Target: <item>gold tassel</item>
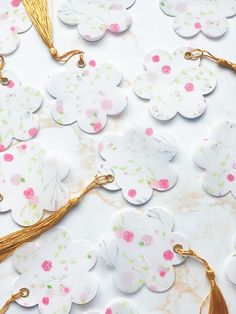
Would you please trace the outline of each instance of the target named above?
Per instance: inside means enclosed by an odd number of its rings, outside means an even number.
[[[0,84],[4,86],[7,86],[9,83],[8,77],[7,79],[6,77],[2,75],[2,70],[4,69],[5,63],[4,57],[1,55],[0,56]]]
[[[4,260],[15,251],[15,249],[19,247],[23,244],[27,242],[31,241],[36,238],[49,229],[58,223],[70,210],[74,206],[79,203],[83,196],[92,189],[105,184],[113,182],[114,178],[112,174],[96,176],[92,182],[80,193],[80,195],[72,199],[64,206],[46,218],[33,225],[21,230],[12,233],[1,238],[0,239],[0,263]]]
[[[208,298],[209,298],[209,310],[208,314],[229,314],[228,308],[224,298],[215,280],[215,273],[211,266],[210,266],[206,260],[197,255],[195,251],[191,250],[184,250],[182,245],[177,243],[174,247],[174,251],[182,256],[190,256],[194,257],[199,260],[203,263],[206,269],[206,275],[211,285],[211,291],[209,297],[206,298],[203,302],[201,306],[202,310],[202,307],[205,303]],[[200,311],[201,314],[201,310]]]
[[[14,302],[16,302],[16,300],[22,297],[24,297],[22,298],[28,297],[29,293],[29,290],[27,288],[23,288],[21,289],[16,293],[11,296],[6,302],[3,306],[4,307],[0,308],[0,314],[5,314],[8,309],[9,309],[10,305]]]
[[[61,55],[59,55],[53,44],[53,37],[52,24],[49,16],[48,9],[48,5],[47,0],[21,0],[34,26],[44,42],[49,49],[51,56],[57,61],[65,63],[71,58],[75,55],[80,55],[80,58],[77,64],[81,68],[85,66],[84,56],[84,52],[80,50],[72,50]]]
[[[203,58],[207,58],[212,60],[221,66],[227,67],[232,69],[232,70],[236,71],[236,63],[226,60],[223,58],[216,57],[212,54],[206,50],[196,49],[192,49],[194,50],[188,51],[184,54],[186,55],[184,55],[187,60],[195,60]]]

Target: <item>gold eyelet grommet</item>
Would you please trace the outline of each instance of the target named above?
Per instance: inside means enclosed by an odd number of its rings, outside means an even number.
[[[25,298],[29,296],[29,289],[25,288],[21,288],[23,289],[20,289],[21,297]]]
[[[3,196],[4,195],[0,194],[0,202],[4,201],[3,200]]]

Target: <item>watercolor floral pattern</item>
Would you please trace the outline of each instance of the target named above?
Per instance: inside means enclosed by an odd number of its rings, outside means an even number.
[[[25,307],[30,307],[38,305],[39,311],[42,314],[50,313],[65,314],[70,313],[72,303],[81,304],[86,304],[94,298],[97,292],[97,282],[94,276],[89,272],[95,265],[97,258],[97,253],[95,247],[88,241],[80,239],[78,240],[72,240],[67,230],[56,227],[41,236],[38,240],[26,244],[22,247],[16,250],[13,256],[13,264],[16,270],[21,274],[14,286],[14,291],[19,291],[22,287],[28,288],[30,292],[28,297],[17,300],[19,304]]]
[[[81,37],[89,41],[94,41],[99,40],[104,37],[107,31],[114,33],[121,33],[129,29],[132,23],[132,19],[130,15],[127,10],[130,7],[134,4],[135,0],[99,0],[93,1],[85,0],[66,0],[61,6],[58,13],[59,18],[66,24],[74,26],[77,25],[78,31]]]
[[[3,75],[9,79],[9,82],[7,86],[0,85],[0,152],[4,151],[7,147],[11,145],[13,139],[22,140],[27,140],[33,138],[37,133],[39,128],[37,115],[33,114],[41,107],[43,100],[41,93],[36,89],[32,87],[23,85],[21,83],[17,77],[13,72],[7,71],[3,71]]]
[[[214,196],[223,196],[230,192],[236,199],[236,167],[235,148],[236,128],[236,124],[235,122],[223,120],[215,123],[210,133],[209,137],[204,139],[198,143],[195,150],[194,159],[195,163],[200,167],[206,171],[203,178],[203,187],[208,193]]]
[[[107,117],[118,115],[125,110],[128,101],[127,96],[123,95],[121,88],[118,87],[122,79],[121,74],[113,65],[106,63],[98,67],[95,60],[91,59],[87,63],[87,67],[79,72],[72,71],[72,64],[68,64],[68,71],[64,73],[60,73],[50,78],[47,85],[48,92],[57,99],[52,109],[52,117],[59,123],[65,125],[71,124],[77,122],[78,126],[85,132],[93,134],[98,133],[104,128],[107,122]]]
[[[140,313],[135,303],[129,300],[123,298],[119,298],[111,301],[106,307],[105,311],[101,312],[97,311],[91,311],[84,313],[87,314],[138,314]]]
[[[174,0],[176,1],[168,0],[160,0],[160,6],[163,12],[172,17],[175,17],[173,24],[173,28],[178,35],[185,37],[190,37],[194,36],[200,32],[209,37],[214,38],[219,37],[223,35],[227,32],[229,28],[229,24],[227,18],[234,16],[236,13],[236,0]]]
[[[162,191],[166,191],[173,187],[177,180],[177,175],[175,171],[169,163],[176,155],[176,144],[174,139],[169,135],[156,132],[151,127],[143,128],[135,127],[130,129],[122,136],[111,135],[105,136],[98,146],[98,150],[101,156],[104,160],[99,169],[101,173],[109,173],[113,171],[115,175],[115,181],[111,184],[106,185],[105,188],[112,190],[121,190],[124,197],[127,201],[135,205],[143,204],[150,200],[154,190]]]
[[[204,112],[206,108],[206,101],[204,96],[212,92],[216,85],[216,78],[210,69],[200,66],[199,60],[189,61],[184,58],[184,52],[192,49],[188,48],[179,48],[172,54],[163,50],[154,50],[148,53],[145,58],[144,63],[145,72],[137,75],[133,81],[133,88],[135,93],[141,98],[149,100],[149,109],[152,116],[158,120],[165,121],[169,120],[175,117],[177,113],[186,118],[192,119],[201,116]]]
[[[174,252],[173,247],[176,243],[184,245],[182,246],[188,249],[188,243],[180,234],[173,232],[173,221],[168,212],[160,208],[153,208],[142,213],[132,209],[127,209],[115,215],[112,225],[112,232],[104,236],[100,242],[100,254],[105,263],[113,269],[113,279],[115,284],[122,292],[129,293],[133,293],[141,289],[144,285],[150,290],[154,292],[162,292],[168,290],[173,285],[175,278],[175,274],[173,266],[182,263],[185,259]]]
[[[68,164],[63,160],[57,157],[51,152],[46,152],[39,142],[33,141],[31,142],[24,142],[13,147],[6,152],[0,153],[0,172],[1,194],[4,198],[0,203],[0,212],[6,212],[11,210],[12,216],[15,222],[23,226],[28,226],[37,222],[42,218],[44,210],[50,211],[54,211],[63,205],[68,201],[68,192],[62,183],[68,174],[69,170]]]
[[[0,15],[0,54],[9,54],[16,50],[19,45],[20,40],[18,35],[26,31],[31,27],[31,23],[22,3],[21,4],[21,0],[1,0]]]

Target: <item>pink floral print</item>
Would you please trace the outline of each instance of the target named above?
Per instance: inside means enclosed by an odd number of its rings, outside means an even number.
[[[46,272],[51,271],[52,267],[52,261],[48,260],[45,260],[42,264],[41,266],[44,271]]]
[[[129,243],[133,241],[134,235],[134,233],[129,231],[125,231],[123,234],[123,239],[127,242]]]
[[[173,252],[173,247],[176,242],[182,244],[184,248],[188,248],[188,244],[186,240],[177,233],[172,232],[174,223],[168,212],[160,208],[153,208],[142,213],[132,209],[126,209],[114,216],[112,227],[112,232],[104,236],[100,242],[100,254],[103,261],[113,269],[113,275],[114,283],[122,292],[129,293],[137,292],[142,286],[146,285],[148,289],[154,292],[160,292],[168,290],[173,284],[175,279],[174,266],[181,263],[186,259]],[[124,236],[128,236],[128,241],[124,241]]]
[[[107,31],[114,33],[121,33],[128,30],[132,23],[132,19],[130,15],[127,10],[131,6],[132,6],[135,0],[121,0],[123,1],[115,0],[112,3],[110,0],[86,1],[72,1],[66,0],[59,9],[58,14],[59,18],[66,24],[71,25],[77,25],[78,31],[81,37],[89,41],[94,41],[99,40],[104,37]],[[86,21],[90,21],[89,23]]]

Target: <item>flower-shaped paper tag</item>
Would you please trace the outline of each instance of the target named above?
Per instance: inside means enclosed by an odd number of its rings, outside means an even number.
[[[181,235],[172,231],[174,223],[168,212],[163,209],[158,208],[154,208],[144,212],[144,214],[132,209],[127,209],[117,214],[114,218],[112,225],[112,233],[108,234],[101,240],[100,245],[101,256],[105,263],[112,267],[113,271],[113,277],[115,285],[122,291],[126,293],[133,293],[137,291],[144,285],[153,292],[160,292],[168,290],[173,284],[175,280],[175,274],[173,266],[182,263],[185,259],[174,252],[173,247],[176,243],[188,248],[188,243]]]
[[[195,150],[194,159],[195,163],[200,167],[206,171],[203,178],[203,188],[210,194],[216,196],[223,196],[230,192],[236,198],[236,159],[235,150],[236,128],[236,123],[228,121],[220,121],[215,124],[210,133],[209,137],[204,139],[198,143]]]
[[[33,242],[25,244],[24,246],[16,250],[13,257],[13,263],[16,270],[21,274],[13,288],[14,292],[22,288],[29,288],[29,296],[16,301],[24,307],[30,307],[38,305],[40,314],[66,314],[70,313],[72,303],[85,304],[91,301],[95,296],[97,292],[97,282],[94,276],[88,272],[96,264],[97,255],[95,247],[88,241],[84,240],[80,240],[72,241],[70,236],[66,230],[58,227],[57,226]]]
[[[3,70],[1,74],[9,79],[9,82],[7,86],[0,85],[0,152],[5,150],[11,143],[14,138],[18,140],[27,140],[35,136],[38,130],[38,120],[37,115],[32,114],[39,109],[42,103],[43,98],[40,92],[36,89],[32,87],[28,86],[22,86],[19,80],[16,75],[12,72]]]
[[[89,41],[95,41],[100,39],[104,37],[107,31],[114,33],[121,33],[125,31],[129,28],[132,23],[132,19],[130,15],[127,10],[130,7],[134,4],[135,0],[99,0],[93,1],[85,0],[66,0],[61,6],[58,12],[58,16],[65,24],[72,25],[77,25],[80,36]]]
[[[224,267],[226,277],[234,284],[236,285],[236,253],[233,253],[226,259]],[[234,247],[236,250],[236,237],[235,235],[234,242]]]
[[[33,141],[16,145],[7,151],[0,154],[0,193],[3,198],[0,204],[0,212],[5,212],[11,210],[14,221],[23,226],[31,225],[39,221],[43,215],[43,210],[54,211],[63,205],[68,201],[68,192],[61,182],[68,175],[69,167],[67,163],[54,155],[48,153],[44,150],[39,142]]]
[[[145,58],[144,63],[145,72],[137,75],[133,82],[133,88],[135,93],[141,98],[150,100],[149,105],[150,112],[156,120],[166,121],[172,119],[178,113],[184,117],[191,119],[196,118],[203,114],[206,108],[206,102],[204,96],[213,91],[216,85],[216,79],[211,70],[200,66],[199,60],[191,61],[185,60],[184,53],[190,49],[188,48],[179,48],[172,54],[169,53],[163,50],[154,50],[148,53]]]
[[[107,117],[110,116],[119,115],[126,108],[128,99],[126,95],[123,95],[121,88],[118,87],[122,79],[121,74],[113,65],[107,63],[97,66],[96,61],[91,59],[87,61],[87,66],[82,71],[75,66],[73,60],[68,64],[66,72],[57,74],[49,78],[47,85],[47,90],[56,100],[52,109],[52,117],[59,123],[65,125],[72,124],[76,122],[81,129],[88,133],[98,133],[104,128],[107,122]]]
[[[201,32],[207,36],[213,38],[220,37],[228,31],[229,25],[227,18],[236,15],[236,1],[234,0],[165,0],[160,0],[160,6],[164,13],[172,17],[176,17],[173,23],[173,28],[178,35],[185,37],[191,37]]]
[[[107,135],[99,144],[98,149],[101,156],[105,161],[100,166],[100,172],[105,173],[114,172],[115,176],[115,182],[104,187],[110,190],[121,190],[124,197],[127,201],[135,205],[143,204],[150,200],[153,194],[153,190],[164,191],[168,190],[174,186],[177,180],[177,175],[175,171],[169,163],[174,157],[176,153],[176,144],[173,138],[167,134],[155,133],[151,126],[145,129],[136,127],[128,130],[122,137],[115,135]]]
[[[124,298],[119,298],[113,300],[107,305],[105,310],[103,312],[97,311],[91,311],[84,313],[87,314],[138,314],[140,313],[135,303],[131,301]]]
[[[31,26],[31,22],[25,10],[23,5],[20,0],[1,0],[0,11],[0,54],[7,54],[11,53],[16,50],[19,45],[19,38],[18,34],[22,33],[28,30]]]

